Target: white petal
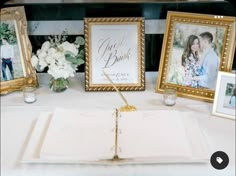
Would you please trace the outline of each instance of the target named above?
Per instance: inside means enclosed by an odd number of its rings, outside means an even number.
[[[44,42],[41,48],[41,50],[46,52],[50,47],[50,43],[51,42],[48,41]]]
[[[67,41],[65,42],[58,46],[58,47],[63,49],[64,52],[68,52],[67,51],[71,52],[74,56],[78,54],[78,50],[74,44],[70,43]]]
[[[31,59],[32,66],[36,68],[39,62],[39,60],[37,56],[33,55]]]

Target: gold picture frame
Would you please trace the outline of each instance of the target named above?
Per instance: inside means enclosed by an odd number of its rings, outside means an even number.
[[[25,85],[30,86],[37,86],[38,82],[37,83],[36,73],[31,64],[31,57],[32,49],[31,44],[28,38],[27,31],[27,23],[24,9],[23,5],[18,7],[1,8],[1,20],[0,24],[1,30],[0,36],[1,44],[1,83],[0,94],[4,95],[17,90],[22,90]]]
[[[144,26],[144,18],[140,17],[129,17],[125,18],[84,18],[85,28],[85,90],[88,91],[115,91],[115,90],[111,83],[113,83],[120,91],[130,91],[145,90],[145,77],[144,50],[145,46],[144,39],[145,41]],[[111,82],[107,79],[106,75],[110,78]]]
[[[213,101],[218,70],[219,71],[231,72],[235,47],[235,17],[210,15],[169,11],[167,15],[166,28],[163,41],[161,57],[159,67],[158,78],[156,86],[156,91],[161,93],[167,88],[173,88],[177,90],[177,95],[179,96],[196,99],[209,102]]]

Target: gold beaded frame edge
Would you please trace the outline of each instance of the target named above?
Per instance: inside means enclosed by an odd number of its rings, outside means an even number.
[[[21,46],[22,60],[22,66],[24,71],[25,69],[24,77],[19,78],[7,81],[1,81],[0,94],[3,95],[7,94],[11,92],[22,90],[25,85],[38,86],[38,83],[35,69],[32,67],[31,60],[32,49],[31,44],[28,37],[27,30],[27,22],[25,14],[24,6],[21,6],[17,7],[1,8],[1,21],[4,20],[15,20],[16,22],[16,28],[17,28],[16,32],[18,37],[17,36],[17,41],[19,42]]]
[[[173,38],[173,30],[176,22],[188,23],[196,25],[197,24],[209,26],[217,26],[224,27],[227,29],[224,36],[224,43],[222,51],[222,54],[220,58],[219,71],[230,72],[232,71],[232,67],[235,48],[235,24],[236,18],[227,16],[219,16],[203,14],[189,13],[169,11],[167,15],[166,26],[162,47],[161,58],[159,66],[158,77],[156,87],[156,92],[163,93],[165,88],[175,88],[177,91],[177,95],[181,97],[191,98],[208,102],[213,102],[215,91],[209,89],[193,88],[189,87],[165,82],[167,73],[167,69],[169,62],[169,54],[171,50],[171,46]]]
[[[85,90],[88,91],[115,91],[115,90],[111,84],[107,84],[106,86],[97,84],[98,85],[92,85],[91,82],[91,64],[90,59],[91,61],[90,46],[90,25],[98,23],[99,24],[105,24],[109,23],[109,25],[118,24],[125,24],[129,25],[129,23],[138,23],[138,35],[139,39],[138,46],[139,53],[138,54],[139,58],[139,62],[138,71],[139,72],[138,77],[139,81],[138,85],[126,84],[115,84],[118,89],[122,91],[140,91],[145,90],[145,55],[144,50],[145,46],[145,42],[144,23],[144,18],[140,17],[121,17],[115,18],[111,17],[109,18],[84,18],[84,24],[85,46]]]

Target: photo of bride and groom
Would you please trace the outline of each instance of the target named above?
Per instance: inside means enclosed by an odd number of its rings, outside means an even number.
[[[213,47],[212,48],[213,42],[213,35],[209,32],[204,32],[199,35],[199,37],[195,35],[190,35],[188,38],[187,44],[184,50],[184,52],[182,56],[182,65],[184,68],[185,75],[184,76],[184,84],[182,85],[189,86],[196,88],[202,88],[215,89],[216,82],[219,65],[219,57]],[[202,58],[200,58],[200,48],[202,51]]]
[[[184,27],[180,27],[176,26],[174,39],[173,42],[173,46],[171,56],[171,61],[169,67],[169,72],[167,78],[167,82],[189,87],[196,88],[215,90],[217,76],[219,68],[220,60],[220,56],[222,51],[222,47],[224,30],[219,28],[215,28],[214,30],[209,30],[190,27],[186,25]]]

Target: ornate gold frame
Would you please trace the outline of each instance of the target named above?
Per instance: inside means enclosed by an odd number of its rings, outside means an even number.
[[[178,96],[191,98],[209,102],[213,102],[215,92],[214,90],[199,88],[195,88],[174,84],[168,83],[166,82],[168,70],[168,65],[169,65],[173,39],[174,37],[173,32],[174,34],[175,24],[180,23],[198,25],[206,26],[207,27],[211,26],[216,27],[225,27],[225,32],[222,53],[220,58],[219,71],[231,72],[232,68],[235,46],[235,17],[221,16],[210,15],[204,14],[186,13],[180,12],[171,12],[169,11],[167,15],[166,26],[166,31],[164,35],[163,43],[162,48],[161,58],[159,66],[158,78],[156,86],[156,92],[162,93],[165,88],[176,88]],[[181,60],[181,55],[180,58]]]
[[[22,61],[23,61],[22,65],[24,72],[24,77],[12,80],[1,82],[0,94],[2,95],[7,94],[14,91],[21,90],[22,90],[25,85],[28,85],[37,86],[38,84],[35,71],[31,64],[31,59],[32,49],[31,44],[28,38],[27,29],[27,23],[24,9],[23,5],[18,7],[13,7],[5,8],[1,9],[1,20],[15,20],[16,24],[17,42],[21,45]]]
[[[84,19],[85,31],[84,30],[85,38],[85,90],[88,91],[115,91],[114,87],[110,84],[93,84],[91,80],[92,80],[91,75],[92,77],[91,71],[92,67],[91,62],[92,57],[91,54],[91,27],[94,25],[127,25],[134,24],[138,26],[138,44],[137,42],[138,48],[138,66],[137,70],[138,74],[138,80],[139,80],[138,84],[131,83],[123,84],[115,84],[118,89],[124,91],[133,91],[144,90],[145,88],[145,67],[144,52],[145,44],[144,39],[145,41],[144,26],[144,19],[141,17],[128,17],[126,18],[86,18]]]

